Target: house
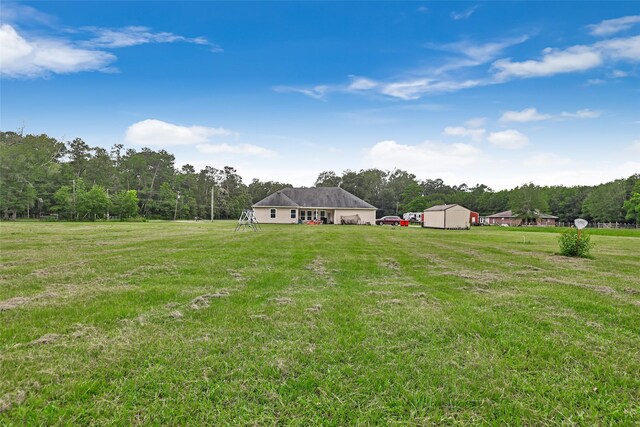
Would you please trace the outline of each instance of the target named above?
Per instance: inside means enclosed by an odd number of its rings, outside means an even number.
[[[486,217],[486,223],[490,225],[502,225],[515,226],[526,225],[549,226],[556,226],[558,218],[559,217],[538,212],[535,214],[537,215],[535,219],[524,222],[521,217],[509,210],[509,211],[500,212]]]
[[[375,224],[375,216],[377,208],[339,187],[318,187],[316,188],[285,188],[270,195],[253,205],[256,220],[261,223],[293,224],[301,222],[316,221],[331,224],[347,224],[351,223],[366,224]]]
[[[470,229],[470,223],[471,211],[463,206],[456,204],[432,206],[424,211],[422,226],[429,228],[452,229]]]

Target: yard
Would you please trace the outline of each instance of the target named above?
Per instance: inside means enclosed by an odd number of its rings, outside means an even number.
[[[640,414],[640,230],[594,234],[593,260],[558,257],[557,234],[486,226],[462,232],[414,228],[350,226],[262,226],[262,232],[234,232],[235,222],[196,222],[104,223],[1,223],[0,322],[0,425],[46,424],[261,425],[418,425],[441,424],[578,425],[638,425]]]

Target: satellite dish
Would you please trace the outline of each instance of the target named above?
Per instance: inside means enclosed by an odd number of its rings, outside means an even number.
[[[577,229],[580,230],[584,229],[588,224],[589,223],[585,220],[580,218],[576,219],[575,219],[574,223]]]

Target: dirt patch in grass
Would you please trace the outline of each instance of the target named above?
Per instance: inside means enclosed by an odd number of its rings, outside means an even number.
[[[31,298],[21,297],[15,297],[4,301],[0,301],[0,311],[7,311],[13,309],[14,309],[31,301]]]
[[[209,307],[209,301],[212,299],[228,297],[230,295],[228,291],[224,290],[218,292],[209,294],[205,294],[197,297],[192,300],[190,304],[190,308],[196,310]]]
[[[440,275],[457,277],[474,284],[486,285],[491,284],[508,279],[508,275],[486,270],[473,270],[460,269],[456,270],[452,270],[437,273]]]
[[[316,304],[311,307],[308,308],[304,311],[312,313],[317,313],[321,311],[322,307],[322,305],[320,304]]]
[[[233,269],[227,269],[227,271],[231,277],[232,276],[235,280],[239,281],[241,281],[244,279],[243,275],[239,272]]]
[[[169,313],[169,316],[176,320],[181,320],[183,317],[184,316],[180,311],[176,310]]]
[[[396,271],[400,270],[400,264],[395,260],[385,260],[380,263],[381,267],[391,270]]]
[[[391,295],[394,293],[390,291],[377,291],[371,290],[373,291],[368,291],[363,294],[367,296],[377,295],[381,295],[386,296]]]
[[[291,298],[285,297],[277,297],[279,298],[274,298],[273,301],[280,305],[285,305],[293,303],[293,301]]]
[[[13,407],[21,404],[25,401],[26,397],[26,392],[22,390],[17,391],[12,393],[4,394],[0,399],[0,413],[7,411]]]
[[[53,298],[59,295],[57,292],[51,291],[46,291],[27,297],[21,297],[23,296],[14,297],[4,301],[0,301],[0,311],[7,311],[34,302],[41,301]]]
[[[70,337],[77,339],[87,339],[91,337],[96,337],[98,334],[98,329],[92,326],[88,325],[80,324],[75,324],[74,327],[74,331],[70,333]]]
[[[572,286],[576,287],[595,291],[599,293],[610,295],[617,293],[613,288],[605,285],[593,285],[582,283],[574,282],[566,280],[549,277],[543,279],[544,282],[549,283],[555,283]]]
[[[305,267],[306,269],[311,271],[317,276],[325,280],[328,285],[335,285],[335,279],[330,275],[325,266],[324,260],[320,257],[316,257],[312,262]]]
[[[547,256],[547,260],[548,260],[557,265],[565,266],[569,266],[574,269],[583,270],[588,270],[591,265],[592,260],[586,258],[572,257],[568,257],[557,254]]]
[[[57,341],[62,338],[62,335],[53,333],[48,333],[39,338],[28,343],[28,345],[34,346],[37,345],[43,345],[50,344]]]
[[[44,278],[54,275],[63,274],[67,274],[74,271],[79,268],[84,266],[89,263],[86,261],[78,261],[69,263],[55,265],[53,266],[35,270],[30,273],[33,276]],[[93,269],[86,269],[82,271],[85,272]]]
[[[249,318],[253,320],[268,320],[269,318],[270,317],[264,314],[253,314],[255,315],[250,315]]]
[[[640,290],[632,288],[626,288],[623,290],[625,293],[632,294],[640,294]]]
[[[380,301],[380,304],[389,305],[399,305],[404,303],[404,301],[400,299],[395,298],[393,299],[384,300]]]

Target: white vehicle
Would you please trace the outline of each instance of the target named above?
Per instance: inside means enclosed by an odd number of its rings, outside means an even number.
[[[413,222],[421,222],[422,220],[422,212],[408,212],[403,215],[403,219],[406,220]]]

